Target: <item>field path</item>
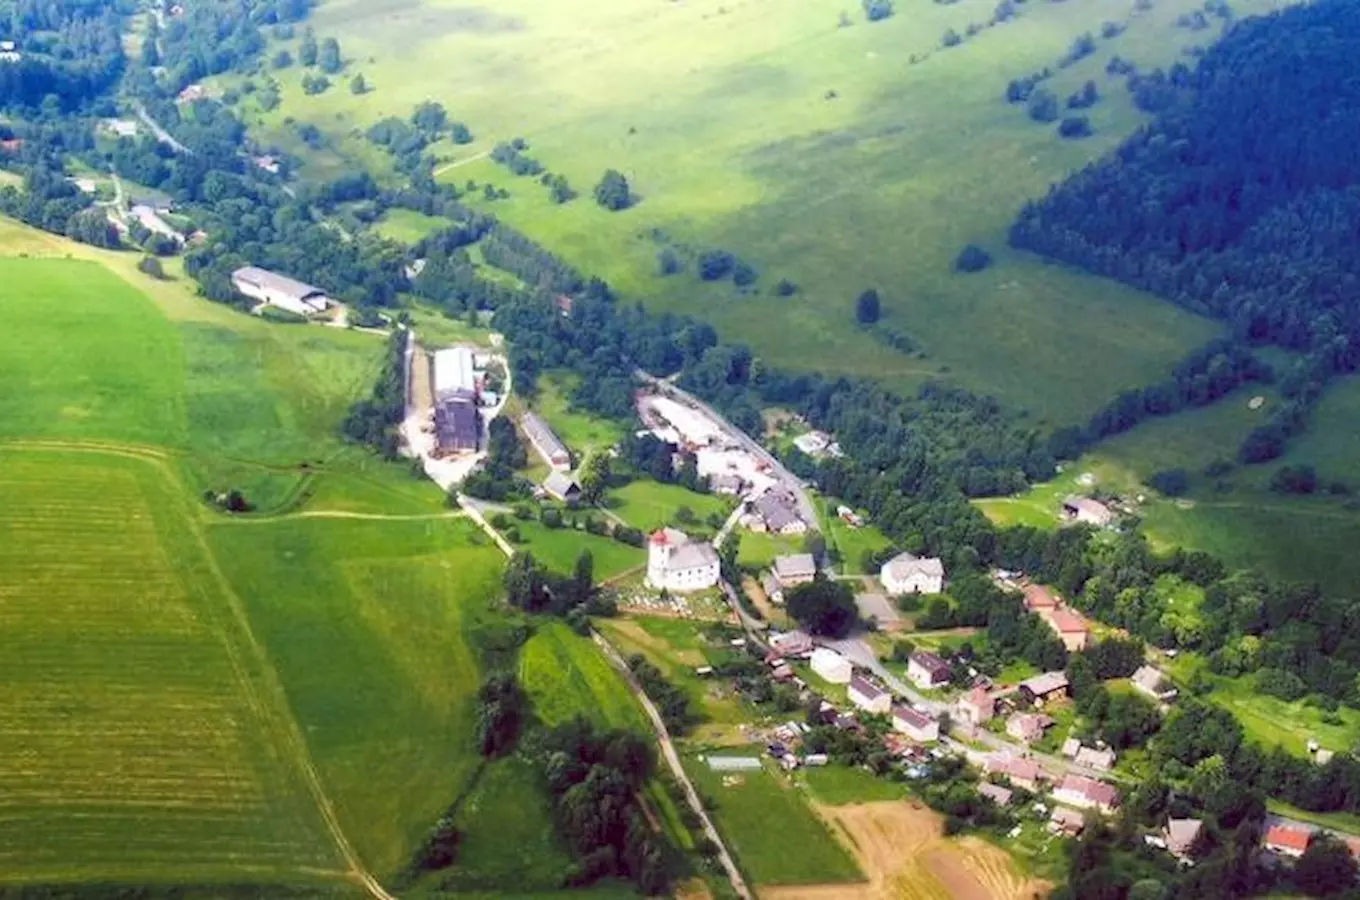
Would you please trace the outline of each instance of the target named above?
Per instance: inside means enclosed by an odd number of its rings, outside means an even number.
[[[482,151],[482,152],[461,160],[457,160],[446,164],[436,169],[432,173],[433,177],[437,177],[445,172],[477,161],[490,156],[490,151]]]
[[[277,515],[251,516],[240,516],[213,520],[210,524],[217,525],[260,525],[290,520],[309,519],[317,519],[379,521],[432,521],[471,518],[466,512],[461,510],[435,513],[391,514],[319,509],[321,510],[305,510]]]
[[[0,447],[13,451],[94,453],[138,459],[154,465],[184,504],[184,524],[201,552],[203,564],[220,591],[230,618],[220,636],[251,708],[287,754],[303,780],[339,856],[347,868],[344,876],[363,887],[374,900],[396,900],[368,871],[347,838],[315,766],[280,679],[264,647],[252,629],[246,608],[222,571],[204,535],[201,522],[183,498],[191,496],[168,461],[170,454],[157,448],[112,443],[51,440],[2,441]]]

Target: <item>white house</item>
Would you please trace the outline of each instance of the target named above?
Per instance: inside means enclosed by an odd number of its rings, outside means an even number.
[[[906,735],[917,742],[928,742],[938,740],[939,736],[939,721],[908,706],[899,705],[892,708],[892,722],[895,730]]]
[[[909,657],[907,676],[917,687],[926,690],[949,684],[951,675],[951,666],[936,654],[926,651],[913,651]]]
[[[814,672],[827,681],[836,684],[847,684],[852,680],[853,667],[850,661],[836,651],[823,647],[819,647],[811,654],[811,667]]]
[[[651,587],[677,592],[687,592],[701,590],[716,586],[719,580],[719,559],[716,550],[705,542],[691,541],[684,533],[667,527],[654,533],[649,542],[647,582]]]
[[[332,302],[322,289],[254,266],[247,266],[236,270],[231,274],[233,285],[238,292],[250,298],[300,315],[307,316],[326,310]]]
[[[882,714],[888,713],[891,707],[892,698],[890,693],[861,676],[853,676],[849,682],[848,691],[848,698],[855,706],[869,713]]]
[[[910,553],[902,553],[885,563],[880,572],[880,578],[887,592],[894,595],[913,593],[922,594],[936,594],[942,592],[944,579],[944,571],[941,559],[917,557]]]

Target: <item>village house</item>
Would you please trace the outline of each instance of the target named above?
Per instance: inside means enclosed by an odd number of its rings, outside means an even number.
[[[1184,859],[1190,856],[1202,831],[1203,825],[1202,821],[1198,819],[1177,819],[1173,818],[1168,820],[1162,835],[1167,851],[1178,858]]]
[[[948,684],[951,676],[951,666],[939,656],[928,651],[913,651],[909,657],[907,678],[920,689],[932,689]]]
[[[800,658],[810,655],[814,649],[814,644],[810,636],[802,630],[794,630],[771,635],[768,641],[773,651],[784,657]]]
[[[940,730],[939,721],[906,705],[897,705],[892,707],[892,721],[894,729],[921,743],[935,741],[939,739]]]
[[[889,692],[867,680],[862,676],[856,675],[851,678],[848,687],[847,697],[853,705],[866,712],[876,714],[887,714],[892,706],[892,697]]]
[[[782,605],[784,601],[783,589],[773,572],[767,572],[762,575],[760,582],[762,589],[769,601],[777,605]]]
[[[848,684],[851,680],[853,672],[853,667],[850,661],[840,654],[830,648],[818,647],[812,653],[810,660],[812,670],[823,679],[834,684]]]
[[[1028,583],[1023,588],[1023,600],[1026,610],[1040,615],[1059,606],[1061,602],[1048,586],[1040,584]]]
[[[999,807],[1004,807],[1009,805],[1013,796],[1013,791],[998,785],[984,782],[978,785],[978,794],[990,800]]]
[[[1038,791],[1041,783],[1045,778],[1044,770],[1034,761],[1005,754],[1000,754],[986,757],[984,768],[989,774],[1005,777],[1013,786],[1032,792]]]
[[[722,495],[739,495],[745,487],[745,481],[738,474],[724,473],[708,476],[708,486],[711,493]]]
[[[309,316],[326,310],[332,302],[322,289],[267,270],[252,266],[247,266],[235,270],[231,277],[234,288],[243,296],[304,316]]]
[[[1312,830],[1300,826],[1280,824],[1270,826],[1263,839],[1263,845],[1266,850],[1290,859],[1297,859],[1303,856],[1312,840]]]
[[[477,400],[473,393],[466,391],[458,391],[437,402],[434,412],[435,458],[441,458],[464,452],[474,452],[478,449],[481,430],[480,416],[477,410]]]
[[[1074,761],[1077,765],[1098,771],[1108,772],[1113,769],[1116,759],[1116,755],[1113,750],[1088,747],[1081,747],[1075,754]]]
[[[717,551],[707,542],[693,541],[684,533],[672,528],[665,528],[652,533],[648,547],[647,584],[654,588],[681,593],[707,589],[717,585],[719,578],[719,561]],[[555,472],[549,480],[563,474]]]
[[[1051,717],[1042,714],[1030,713],[1015,713],[1007,720],[1005,728],[1007,734],[1014,739],[1022,741],[1027,744],[1032,744],[1042,739],[1047,729],[1055,723]]]
[[[1085,827],[1085,819],[1083,815],[1075,810],[1062,807],[1055,807],[1050,814],[1049,830],[1053,833],[1068,838],[1074,838],[1080,835]]]
[[[1091,498],[1074,495],[1069,495],[1063,502],[1063,514],[1068,520],[1092,525],[1099,528],[1107,527],[1114,520],[1114,515],[1110,509],[1102,503]]]
[[[581,496],[581,488],[576,479],[567,472],[553,471],[545,479],[542,484],[542,488],[547,495],[559,501],[571,503],[578,502]]]
[[[1151,665],[1144,665],[1135,671],[1131,678],[1131,683],[1134,689],[1159,702],[1169,702],[1177,697],[1177,690],[1164,673]]]
[[[1053,671],[1034,676],[1019,683],[1019,691],[1022,699],[1029,704],[1039,706],[1063,700],[1068,696],[1069,682],[1065,673],[1061,671]]]
[[[1119,803],[1119,796],[1117,791],[1112,785],[1076,774],[1067,774],[1053,791],[1053,800],[1083,809],[1096,809],[1105,814],[1113,814]]]
[[[1063,607],[1059,607],[1040,615],[1062,642],[1069,653],[1080,652],[1088,646],[1090,639],[1090,630],[1084,618],[1073,610]]]
[[[863,517],[854,511],[851,507],[844,505],[838,505],[837,510],[837,516],[844,522],[854,528],[858,528],[863,527],[864,523]]]
[[[529,412],[520,417],[520,425],[525,435],[541,458],[551,467],[558,470],[565,470],[571,468],[571,456],[566,447],[542,418],[535,413]]]
[[[943,590],[944,570],[940,559],[931,557],[927,558],[918,557],[910,553],[903,553],[894,557],[882,566],[879,578],[888,594],[892,595],[915,594],[938,594]]]
[[[995,716],[995,701],[985,687],[978,686],[974,688],[966,694],[958,699],[955,705],[955,717],[961,722],[974,726],[980,726]]]
[[[781,588],[785,589],[810,582],[814,579],[817,573],[817,563],[812,554],[802,553],[776,557],[773,561],[772,568],[773,573]]]
[[[745,525],[753,531],[775,534],[804,534],[808,529],[808,524],[799,516],[797,499],[788,490],[775,487],[771,487],[750,503]]]

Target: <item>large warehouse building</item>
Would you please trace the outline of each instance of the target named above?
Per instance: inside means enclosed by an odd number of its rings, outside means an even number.
[[[437,402],[461,391],[476,393],[478,389],[477,377],[473,351],[469,348],[457,347],[437,351],[433,357],[434,373],[434,391]]]
[[[299,315],[307,316],[327,310],[331,303],[330,299],[322,289],[252,265],[235,270],[232,274],[233,285],[237,291],[245,296]]]

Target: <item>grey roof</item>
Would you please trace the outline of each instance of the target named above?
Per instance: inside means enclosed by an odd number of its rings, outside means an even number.
[[[908,659],[924,669],[933,676],[943,675],[948,676],[952,670],[950,664],[938,655],[928,651],[913,651]]]
[[[1012,798],[1013,794],[1011,790],[1001,786],[983,782],[978,788],[978,793],[982,796],[990,799],[999,806],[1005,806],[1009,804]]]
[[[1184,852],[1190,849],[1202,829],[1202,821],[1197,819],[1169,819],[1166,828],[1166,838],[1169,848],[1176,852]]]
[[[709,756],[707,760],[709,766],[712,771],[726,772],[735,771],[755,771],[763,768],[758,757],[751,757]]]
[[[935,720],[911,707],[898,705],[892,708],[893,717],[901,720],[911,727],[917,729],[927,728]]]
[[[941,559],[931,557],[918,557],[908,552],[904,552],[893,558],[886,564],[885,568],[893,578],[902,580],[918,573],[930,577],[943,577],[944,572]]]
[[[544,420],[534,413],[528,412],[521,417],[521,426],[526,434],[541,454],[548,457],[563,455],[570,456],[566,447],[550,428]]]
[[[671,553],[669,568],[678,570],[698,568],[716,564],[720,561],[717,552],[712,546],[704,542],[693,541],[682,544]]]
[[[781,579],[789,578],[810,577],[816,575],[817,567],[815,559],[809,552],[776,557],[773,562],[773,569],[776,576]]]
[[[768,528],[778,531],[801,520],[797,510],[797,501],[789,492],[771,488],[754,501],[755,510],[765,521]]]
[[[1035,696],[1043,696],[1058,690],[1068,688],[1069,684],[1066,673],[1059,671],[1043,673],[1021,682],[1019,687],[1028,691]]]
[[[318,287],[254,266],[247,266],[235,270],[232,274],[233,280],[241,280],[288,295],[297,300],[301,300],[314,295],[325,295],[325,291]]]
[[[544,480],[542,487],[550,494],[561,499],[565,499],[574,491],[579,493],[580,488],[575,478],[566,472],[554,471]]]
[[[849,683],[849,689],[854,691],[871,700],[878,698],[887,694],[885,690],[876,685],[859,675],[854,675]]]
[[[480,434],[480,425],[475,396],[471,392],[459,391],[443,400],[436,406],[434,419],[437,443],[440,450],[475,450],[478,446]]]

